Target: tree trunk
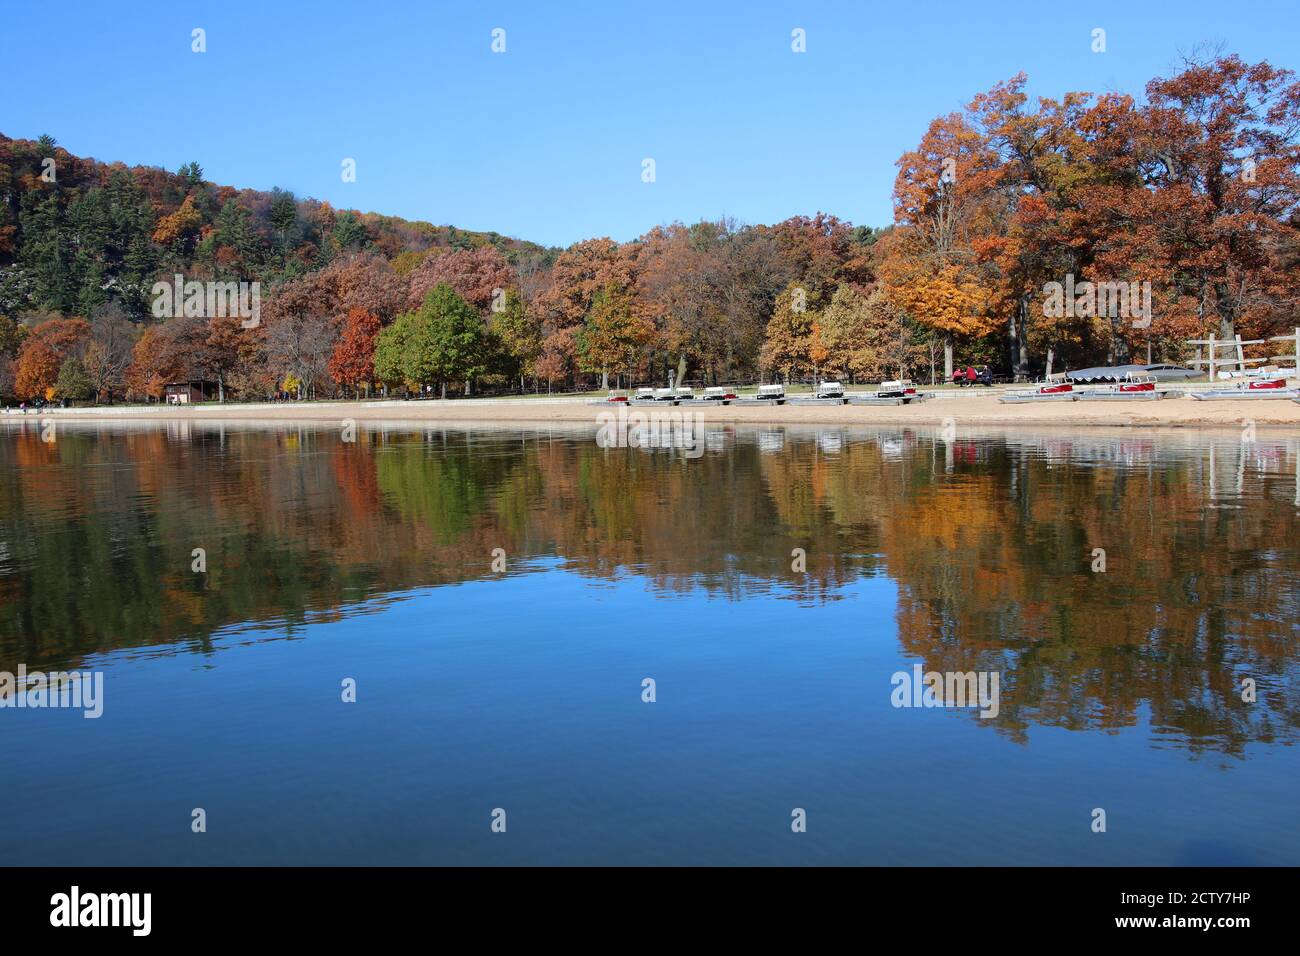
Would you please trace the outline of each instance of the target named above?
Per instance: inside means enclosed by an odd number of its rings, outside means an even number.
[[[1231,299],[1226,283],[1215,283],[1215,296],[1220,319],[1219,326],[1219,338],[1231,341],[1235,339],[1235,306]]]
[[[946,381],[951,381],[953,373],[953,357],[954,345],[951,333],[944,335],[944,376]]]
[[[676,373],[676,384],[680,387],[685,379],[687,368],[687,361],[686,357],[683,353],[679,358]]]
[[[1028,331],[1028,324],[1030,305],[1030,298],[1027,294],[1020,298],[1018,307],[1019,311],[1018,321],[1016,325],[1016,351],[1013,357],[1014,366],[1013,371],[1015,382],[1025,382],[1029,380]]]
[[[464,385],[464,395],[468,397],[471,395],[471,380],[467,378]]]
[[[1014,381],[1019,382],[1020,380],[1017,366],[1019,350],[1019,316],[1022,304],[1018,302],[1016,309],[1012,314],[1008,324],[1008,335],[1009,363]]]
[[[446,381],[444,380],[440,382],[440,398],[444,400],[446,399]]]
[[[1052,374],[1054,355],[1053,347],[1049,346],[1046,353],[1046,363],[1044,380],[1049,380]]]
[[[1130,351],[1128,343],[1117,331],[1119,330],[1112,328],[1112,342],[1113,364],[1128,364],[1130,360]]]
[[[607,391],[609,386],[608,383],[608,371],[607,367],[602,367],[602,380],[601,389]]]

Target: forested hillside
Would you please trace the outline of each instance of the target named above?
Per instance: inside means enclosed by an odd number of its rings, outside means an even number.
[[[542,390],[645,381],[715,382],[829,375],[860,381],[901,374],[927,380],[953,361],[984,362],[1023,379],[1053,368],[1135,359],[1184,357],[1186,339],[1209,333],[1263,338],[1300,325],[1296,282],[1300,272],[1300,86],[1289,71],[1228,57],[1197,62],[1149,83],[1143,95],[1072,93],[1031,101],[1019,76],[974,97],[965,110],[933,120],[919,145],[898,159],[894,224],[877,230],[821,213],[758,226],[724,220],[660,225],[630,242],[595,237],[559,251],[516,239],[347,210],[282,191],[261,192],[208,183],[198,162],[174,172],[74,157],[46,136],[35,142],[0,137],[0,394],[9,399],[156,400],[168,382],[200,379],[217,383],[221,396],[256,400],[278,392],[314,398],[409,389]],[[159,310],[156,283],[258,283],[258,319],[215,313],[202,297]],[[1048,289],[1078,282],[1144,290],[1151,304],[1149,319],[1099,307],[1096,298],[1054,304]]]

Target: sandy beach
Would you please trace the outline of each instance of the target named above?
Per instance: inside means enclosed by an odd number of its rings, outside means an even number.
[[[1288,399],[1256,401],[1197,401],[1185,396],[1146,402],[1085,402],[1026,404],[999,404],[995,392],[944,394],[923,403],[903,406],[806,405],[758,406],[634,406],[663,414],[682,413],[698,414],[703,421],[761,425],[785,424],[898,425],[939,426],[950,420],[958,426],[1060,426],[1145,428],[1239,428],[1251,421],[1258,428],[1300,427],[1300,404]],[[398,420],[531,425],[549,422],[596,422],[599,413],[618,406],[602,406],[584,398],[405,400],[401,401],[269,403],[179,406],[126,406],[28,411],[27,418],[56,416],[59,420],[123,421],[205,419],[324,422]],[[4,419],[22,417],[11,408]]]

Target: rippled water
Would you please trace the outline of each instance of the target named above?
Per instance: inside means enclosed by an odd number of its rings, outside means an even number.
[[[1295,437],[1109,432],[965,434],[948,443],[931,431],[711,427],[702,458],[671,449],[598,448],[593,429],[498,430],[363,424],[352,443],[333,428],[202,423],[79,426],[63,422],[46,442],[36,420],[0,423],[0,670],[77,669],[103,673],[104,716],[90,721],[74,710],[0,709],[2,863],[67,863],[1295,863],[1300,856],[1297,672],[1300,481]],[[894,707],[892,676],[913,670],[999,674],[999,709]],[[207,811],[208,832],[191,833],[192,809]],[[506,810],[507,833],[490,832],[493,808]],[[807,811],[807,833],[791,832],[793,809]],[[357,702],[340,700],[344,679],[356,680]],[[1106,833],[1092,832],[1094,808],[1106,810]],[[655,703],[642,702],[643,679],[655,680]]]

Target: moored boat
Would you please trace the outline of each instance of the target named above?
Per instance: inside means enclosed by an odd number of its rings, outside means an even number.
[[[826,381],[819,384],[811,396],[802,396],[788,399],[787,404],[808,405],[841,405],[845,403],[844,393],[842,384],[837,381]]]
[[[1287,388],[1285,376],[1240,383],[1230,388],[1212,389],[1190,393],[1191,397],[1200,401],[1233,400],[1275,400],[1291,398],[1300,398],[1300,390]]]
[[[774,404],[779,405],[785,403],[786,399],[783,385],[775,384],[771,385],[760,385],[755,396],[742,396],[735,399],[731,404],[746,405],[758,404],[765,405]]]
[[[922,401],[931,396],[919,394],[911,380],[900,379],[883,381],[875,392],[853,394],[848,397],[848,403],[856,405],[899,405]]]
[[[1035,389],[1012,391],[1000,397],[998,402],[1011,404],[1045,402],[1071,402],[1076,400],[1076,394],[1071,383],[1067,382],[1044,384]]]
[[[1158,400],[1170,397],[1170,389],[1157,389],[1155,377],[1150,375],[1134,375],[1130,374],[1116,384],[1077,392],[1075,394],[1078,400],[1116,401],[1131,401]]]
[[[901,395],[882,395],[878,393],[859,393],[849,395],[847,399],[848,404],[855,405],[903,405],[907,403],[907,399]]]

